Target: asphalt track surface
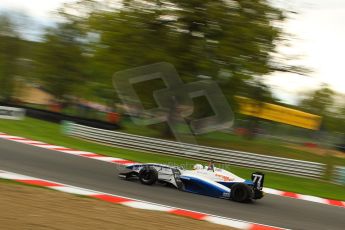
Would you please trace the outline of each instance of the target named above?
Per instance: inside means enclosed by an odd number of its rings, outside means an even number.
[[[138,182],[130,182],[119,179],[117,175],[118,171],[121,167],[113,164],[54,151],[49,150],[14,142],[0,139],[0,170],[5,170],[22,174],[94,190],[162,204],[232,218],[274,226],[293,229],[310,229],[317,230],[334,229],[345,230],[345,208],[337,207],[311,202],[267,194],[263,199],[247,204],[233,202],[226,200],[182,192],[175,189],[159,185],[149,186],[142,185]]]

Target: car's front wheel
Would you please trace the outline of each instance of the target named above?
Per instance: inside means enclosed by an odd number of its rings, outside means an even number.
[[[152,167],[143,167],[139,172],[139,179],[142,184],[148,185],[152,185],[157,182],[158,178],[158,173],[156,169]]]
[[[250,200],[253,196],[253,192],[251,188],[247,185],[243,183],[235,183],[231,188],[231,198],[233,201],[240,202],[245,202]]]

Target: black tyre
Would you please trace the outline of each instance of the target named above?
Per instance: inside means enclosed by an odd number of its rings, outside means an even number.
[[[259,190],[255,190],[254,188],[254,194],[253,199],[261,199],[264,195],[265,194],[261,191]]]
[[[146,167],[142,169],[141,169],[139,173],[139,179],[142,184],[148,185],[152,185],[157,182],[158,178],[158,173],[156,169],[152,167]]]
[[[247,185],[243,183],[235,183],[231,188],[231,198],[233,201],[240,202],[246,202],[252,199],[253,195],[253,192],[251,188]]]

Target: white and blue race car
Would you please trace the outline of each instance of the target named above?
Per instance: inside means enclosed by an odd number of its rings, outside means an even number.
[[[127,180],[135,179],[139,179],[142,184],[149,185],[155,184],[156,182],[171,185],[180,190],[193,193],[232,200],[239,202],[246,202],[255,199],[260,199],[264,196],[262,191],[264,179],[264,174],[259,172],[252,173],[251,180],[246,180],[237,176],[226,170],[220,168],[216,168],[212,162],[209,166],[204,167],[200,164],[194,165],[193,170],[186,170],[181,167],[164,165],[164,164],[147,163],[143,164],[134,164],[127,166],[125,170],[121,171],[119,174],[120,177]]]

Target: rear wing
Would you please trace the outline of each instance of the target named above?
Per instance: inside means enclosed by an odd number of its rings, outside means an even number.
[[[253,183],[255,188],[259,190],[262,190],[263,189],[264,179],[264,174],[260,172],[254,172],[253,174],[252,172],[251,179]]]

